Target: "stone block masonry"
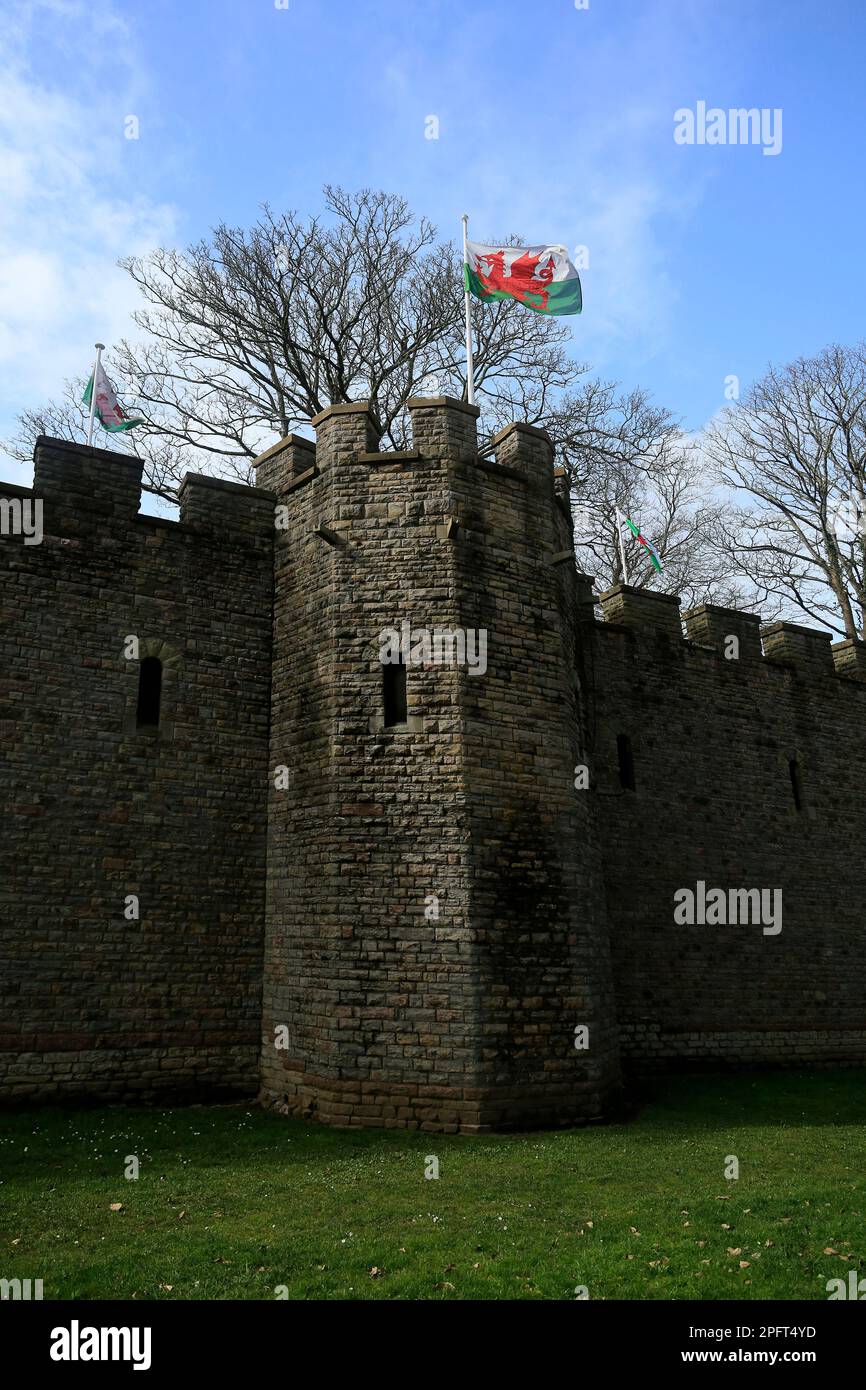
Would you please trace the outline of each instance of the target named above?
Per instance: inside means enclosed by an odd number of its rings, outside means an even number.
[[[276,544],[271,764],[289,768],[288,786],[271,790],[262,1062],[263,1098],[290,1112],[335,1123],[461,1130],[574,1121],[600,1115],[618,1075],[600,876],[585,829],[590,809],[574,798],[572,642],[562,604],[570,580],[544,558],[563,546],[566,525],[554,501],[550,443],[536,431],[504,432],[493,465],[478,462],[475,409],[445,398],[409,402],[414,447],[403,455],[379,453],[377,425],[364,404],[333,407],[316,418],[315,469],[306,457],[298,474],[297,445],[287,445],[280,476],[272,450],[262,464],[287,518]],[[405,719],[385,725],[380,634],[408,620],[412,628],[487,632],[487,673],[429,661],[407,669]],[[574,1050],[574,1025],[590,1024],[593,1046],[585,1056]]]
[[[857,1063],[866,1062],[866,937],[864,932],[866,808],[862,787],[866,745],[866,691],[846,645],[835,669],[829,634],[782,622],[764,630],[762,656],[758,616],[706,605],[685,615],[688,640],[668,628],[671,600],[644,590],[640,622],[587,624],[584,649],[589,670],[598,790],[597,800],[623,1057],[628,1069]],[[702,881],[708,889],[780,889],[783,914],[778,935],[748,923],[678,925],[674,921],[674,893]],[[630,740],[634,787],[621,786],[617,739]]]
[[[183,486],[179,523],[138,515],[142,463],[127,456],[41,438],[36,446],[33,496],[44,500],[45,535],[41,545],[27,546],[14,535],[0,540],[0,720],[3,833],[0,848],[0,1083],[5,1100],[93,1097],[108,1101],[255,1095],[259,1049],[265,858],[264,789],[266,785],[270,677],[273,499],[269,493],[190,476]],[[147,655],[162,663],[159,729],[135,727],[140,668]],[[139,660],[125,656],[130,636],[140,639]]]
[[[40,438],[32,490],[0,485],[0,500],[43,503],[43,539],[30,544],[6,525],[0,540],[0,794],[0,1100],[166,1101],[255,1096],[285,1112],[332,1124],[466,1132],[587,1122],[611,1113],[624,1070],[866,1061],[866,938],[862,926],[866,648],[787,623],[761,631],[759,617],[702,604],[680,618],[678,599],[620,585],[600,596],[604,622],[594,620],[592,580],[575,572],[570,514],[545,432],[517,423],[495,437],[492,459],[478,457],[475,407],[438,397],[410,401],[411,448],[382,452],[378,424],[364,401],[330,407],[312,422],[316,440],[289,435],[257,459],[257,488],[188,476],[177,522],[139,515],[141,462],[128,456]],[[782,931],[766,936],[759,925],[674,922],[675,893],[699,883],[725,890],[782,889]],[[484,668],[423,647],[390,677],[381,659],[385,631],[485,636]]]

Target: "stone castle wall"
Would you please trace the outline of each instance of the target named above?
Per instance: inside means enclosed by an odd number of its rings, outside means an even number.
[[[542,431],[514,424],[494,439],[493,458],[478,457],[475,408],[443,398],[409,402],[412,448],[381,453],[377,423],[364,403],[331,407],[315,420],[316,442],[290,435],[257,460],[257,489],[187,477],[178,523],[139,515],[141,463],[124,455],[40,439],[32,491],[0,484],[0,498],[44,501],[44,541],[0,536],[0,790],[5,820],[0,856],[0,1098],[182,1099],[255,1094],[287,1112],[332,1123],[464,1130],[573,1123],[609,1112],[624,1067],[866,1061],[863,754],[866,648],[783,623],[763,632],[755,616],[703,606],[680,620],[677,599],[620,586],[601,597],[604,621],[594,620],[591,581],[576,573],[568,502],[556,490],[551,444]],[[387,725],[381,634],[408,629],[486,635],[485,672],[428,659],[408,666],[406,719]],[[708,889],[782,889],[782,927],[675,923],[675,893],[703,881]],[[130,634],[163,666],[160,728],[135,727],[140,663],[123,654]],[[124,914],[129,894],[141,902],[138,921]]]
[[[185,482],[179,523],[139,515],[141,462],[115,453],[42,439],[36,447],[34,490],[0,488],[0,496],[43,500],[45,536],[41,544],[26,545],[20,535],[0,538],[0,800],[3,808],[0,871],[0,1084],[4,1098],[94,1095],[107,1100],[255,1093],[260,1012],[270,649],[272,497],[246,488],[194,476]],[[140,663],[124,656],[130,634],[164,664],[159,732],[135,728]],[[139,921],[126,918],[128,895],[139,897]]]
[[[699,1065],[866,1061],[866,899],[864,766],[866,762],[866,647],[849,641],[832,646],[829,634],[785,623],[763,630],[763,649],[757,616],[705,605],[685,615],[688,640],[682,637],[677,600],[621,587],[601,597],[606,621],[586,626],[588,717],[594,728],[597,797],[623,1054],[632,1070],[676,1064]],[[674,894],[699,882],[720,889],[781,889],[781,932],[754,923],[678,925],[674,920]],[[620,786],[617,735],[631,740],[635,790]],[[739,657],[726,658],[731,636],[739,637]]]

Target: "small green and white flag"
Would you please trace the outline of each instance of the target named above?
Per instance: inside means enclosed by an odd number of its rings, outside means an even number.
[[[652,565],[656,572],[661,572],[663,567],[657,551],[650,541],[642,534],[640,530],[627,515],[624,519],[632,534],[636,538],[640,545],[644,547],[648,554]]]
[[[92,424],[95,417],[106,431],[113,432],[126,431],[143,422],[140,418],[130,418],[121,406],[101,364],[100,354],[102,345],[98,345],[96,362],[82,398],[84,404],[90,407],[90,417],[91,425],[88,442],[92,440]]]
[[[617,535],[623,572],[624,583],[628,584],[629,580],[622,535],[623,521],[637,541],[647,551],[651,563],[656,572],[661,572],[663,567],[657,551],[650,541],[643,535],[639,528],[629,517],[623,515],[616,507]]]

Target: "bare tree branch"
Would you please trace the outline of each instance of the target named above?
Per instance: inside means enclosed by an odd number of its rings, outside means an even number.
[[[801,358],[781,369],[771,369],[706,432],[705,447],[723,483],[743,495],[746,502],[718,534],[718,544],[759,589],[777,600],[783,611],[795,609],[846,637],[866,636],[866,499],[863,464],[866,459],[866,344],[851,348],[833,345],[811,358]]]

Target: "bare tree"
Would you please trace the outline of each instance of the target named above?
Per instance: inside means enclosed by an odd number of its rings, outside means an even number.
[[[760,598],[775,599],[779,612],[801,612],[846,637],[866,637],[866,360],[866,344],[853,347],[831,346],[811,358],[801,358],[781,369],[771,369],[706,432],[705,447],[723,482],[751,500],[717,530],[717,541],[740,571],[751,580]]]
[[[730,605],[742,602],[743,592],[727,562],[710,540],[711,531],[725,519],[725,505],[707,498],[708,487],[699,453],[669,411],[653,404],[641,389],[622,393],[616,383],[591,380],[565,395],[546,423],[569,477],[576,523],[575,539],[578,563],[605,588],[624,579],[615,513],[631,517],[662,556],[663,572],[656,572],[646,550],[630,533],[622,535],[630,584],[681,595],[685,606],[708,600]]]
[[[325,187],[326,218],[301,219],[293,212],[276,215],[268,207],[250,230],[220,224],[209,237],[184,251],[164,250],[122,262],[141,291],[144,306],[133,316],[144,337],[136,343],[123,339],[107,366],[129,408],[144,420],[128,444],[145,458],[145,486],[163,496],[174,494],[182,473],[189,467],[251,482],[251,461],[265,448],[330,404],[369,398],[389,444],[406,445],[406,400],[417,394],[465,395],[462,265],[452,246],[435,242],[435,230],[425,218],[417,221],[401,197],[368,190],[352,193]],[[475,383],[483,406],[482,442],[510,419],[542,420],[555,393],[576,380],[584,369],[565,354],[569,329],[557,320],[529,312],[515,302],[500,301],[476,313]],[[65,403],[23,415],[12,453],[25,458],[43,421],[78,438],[73,383]]]
[[[266,208],[249,230],[220,224],[209,237],[183,251],[165,249],[122,262],[141,292],[142,306],[134,316],[141,338],[122,341],[106,365],[125,406],[144,422],[131,434],[111,437],[111,446],[143,457],[145,489],[171,502],[187,470],[253,482],[252,460],[264,449],[332,403],[370,399],[388,445],[399,449],[408,443],[406,401],[414,395],[466,396],[462,267],[454,247],[437,241],[435,229],[395,195],[369,189],[354,193],[326,186],[324,215],[307,218]],[[486,454],[494,431],[516,419],[548,428],[589,518],[582,542],[604,582],[619,574],[612,507],[637,515],[666,556],[661,580],[632,552],[629,573],[634,582],[720,594],[721,578],[701,542],[703,515],[697,503],[698,478],[675,421],[639,391],[623,395],[614,384],[585,379],[587,368],[567,354],[569,326],[508,299],[474,306],[475,382],[481,410],[480,446]],[[62,401],[22,415],[11,453],[26,459],[39,432],[84,440],[83,382],[71,382]]]

